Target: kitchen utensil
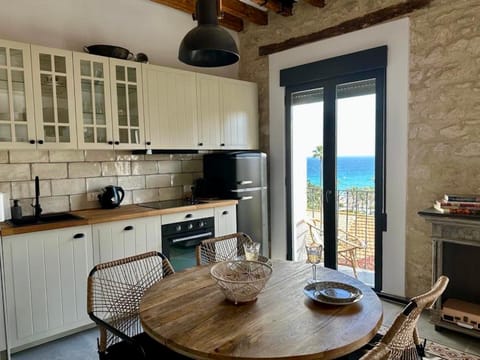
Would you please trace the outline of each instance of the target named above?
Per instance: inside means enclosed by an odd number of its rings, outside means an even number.
[[[117,186],[109,185],[102,190],[102,193],[97,196],[99,200],[102,208],[111,209],[119,206],[124,198],[125,193],[122,188]]]
[[[84,51],[91,54],[122,59],[132,59],[136,56],[126,48],[110,45],[91,45],[89,46],[84,46]]]

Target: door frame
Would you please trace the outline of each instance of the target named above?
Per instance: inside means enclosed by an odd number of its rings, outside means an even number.
[[[286,213],[287,259],[293,259],[293,244],[292,183],[291,174],[292,138],[291,97],[292,93],[318,88],[323,88],[324,96],[324,118],[323,145],[325,150],[323,166],[330,167],[328,172],[323,171],[324,224],[334,224],[324,229],[325,239],[337,239],[336,206],[336,201],[325,201],[331,193],[336,194],[336,86],[340,84],[376,78],[375,141],[375,274],[374,287],[375,291],[381,291],[383,275],[382,267],[383,241],[383,232],[387,230],[386,199],[386,77],[387,46],[380,47],[283,70],[280,74],[280,85],[285,87],[285,157]],[[324,241],[324,266],[337,269],[337,241]]]

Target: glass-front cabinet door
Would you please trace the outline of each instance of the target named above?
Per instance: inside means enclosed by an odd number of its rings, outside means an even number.
[[[110,82],[109,59],[105,57],[95,56],[87,54],[78,53],[74,53],[75,94],[76,108],[78,143],[79,149],[109,149],[113,148]]]
[[[75,108],[73,78],[72,52],[64,50],[35,46],[31,46],[32,56],[33,84],[35,99],[35,112],[37,131],[37,141],[39,149],[73,149],[77,147],[76,135]]]
[[[2,40],[0,40],[0,149],[35,149],[36,136],[35,131],[33,96],[31,78],[30,45],[26,44]]]
[[[141,64],[123,60],[110,59],[110,69],[112,96],[112,106],[113,124],[114,144],[115,148],[126,149],[140,149],[145,148],[143,106]]]

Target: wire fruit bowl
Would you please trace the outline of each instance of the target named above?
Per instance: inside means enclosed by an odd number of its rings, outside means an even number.
[[[253,301],[257,298],[258,294],[263,290],[272,273],[272,267],[266,263],[257,261],[235,260],[216,263],[210,270],[211,276],[215,279],[218,286],[224,294],[227,300],[234,302],[235,304]]]

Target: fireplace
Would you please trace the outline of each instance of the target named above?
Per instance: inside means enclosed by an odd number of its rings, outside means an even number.
[[[433,272],[433,281],[443,274],[450,278],[449,285],[432,312],[432,321],[437,329],[446,328],[480,338],[480,288],[478,279],[480,274],[480,217],[450,216],[439,213],[432,209],[418,213],[432,224]]]

